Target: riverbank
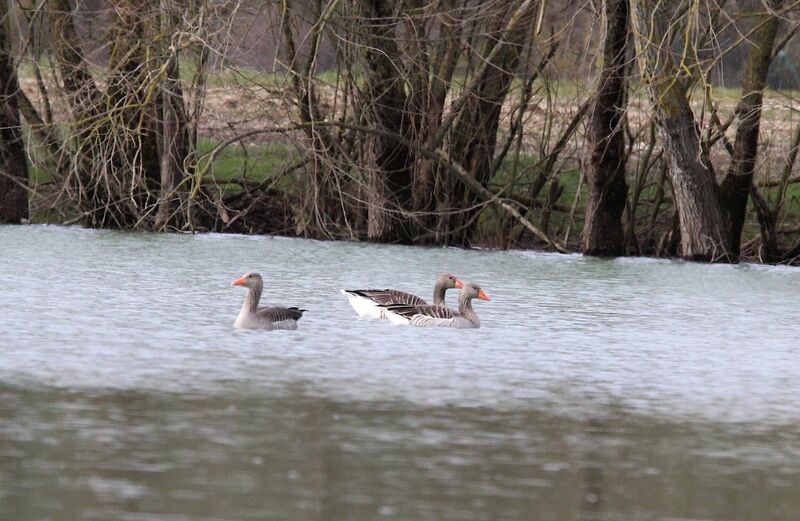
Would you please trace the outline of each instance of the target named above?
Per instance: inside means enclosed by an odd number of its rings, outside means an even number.
[[[291,235],[331,239],[370,240],[368,220],[373,199],[368,172],[317,163],[299,131],[273,133],[260,130],[292,127],[294,106],[284,97],[285,77],[244,72],[240,74],[211,74],[198,126],[199,138],[195,156],[204,169],[200,179],[186,178],[181,186],[198,194],[204,207],[200,217],[182,230]],[[538,113],[534,102],[524,123],[529,130],[523,139],[512,146],[485,187],[517,210],[523,218],[568,251],[580,251],[588,191],[584,177],[585,131],[580,124],[559,149],[556,138],[575,115],[580,99],[590,95],[579,84],[566,82],[555,89],[547,112]],[[627,235],[627,254],[637,256],[678,256],[674,230],[675,218],[670,184],[662,169],[645,167],[643,162],[659,160],[660,151],[648,147],[646,132],[649,115],[642,93],[634,89],[627,112],[631,137],[627,171],[628,203],[622,219]],[[778,246],[787,255],[777,262],[794,263],[800,238],[800,185],[791,174],[784,188],[778,181],[794,123],[784,106],[794,100],[794,91],[769,91],[766,96],[762,126],[764,162],[756,174],[755,185],[768,205],[774,205],[780,196],[781,204],[776,210]],[[514,216],[486,200],[472,219],[476,223],[467,244],[491,248],[552,248]],[[51,167],[37,161],[37,146],[31,141],[31,222],[80,223],[85,219],[64,196],[65,188]],[[751,208],[744,223],[741,260],[756,263],[762,260],[761,229],[756,212]],[[320,107],[331,109],[337,102],[332,77],[320,76]],[[450,244],[451,239],[435,225],[423,225],[419,226],[424,244]],[[737,89],[715,89],[719,111],[733,111],[738,98]],[[710,150],[721,181],[729,160],[722,143]],[[34,78],[24,75],[20,84],[37,106],[41,104]],[[57,122],[67,118],[63,101],[55,98],[50,107]],[[319,212],[313,209],[320,202],[309,199],[309,193],[322,188],[328,193]],[[510,123],[515,113],[511,100],[503,107],[502,123]],[[432,221],[423,212],[406,216],[408,222]],[[471,211],[467,208],[431,208],[431,212]],[[206,163],[206,159],[222,143],[230,143]],[[530,130],[542,125],[549,128],[544,135]],[[321,183],[314,179],[335,176],[334,180]],[[694,102],[697,110],[702,110],[702,97]],[[506,132],[502,124],[498,134],[501,142]]]

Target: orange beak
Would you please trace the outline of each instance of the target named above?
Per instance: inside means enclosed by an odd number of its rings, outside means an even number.
[[[482,290],[480,290],[477,297],[478,299],[486,301],[490,301],[491,300],[489,296]]]
[[[453,286],[457,289],[459,289],[463,288],[464,285],[462,281],[458,279],[455,279],[455,286]]]
[[[246,285],[246,281],[244,277],[240,277],[232,282],[231,285],[238,286],[244,286]]]

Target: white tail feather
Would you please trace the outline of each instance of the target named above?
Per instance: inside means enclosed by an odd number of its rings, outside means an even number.
[[[394,324],[399,325],[407,325],[412,322],[406,317],[402,315],[393,312],[389,310],[384,310],[384,316],[390,321]]]
[[[384,318],[384,309],[380,307],[377,303],[370,299],[351,293],[346,290],[342,289],[341,293],[345,295],[348,299],[349,303],[359,316],[370,318]]]

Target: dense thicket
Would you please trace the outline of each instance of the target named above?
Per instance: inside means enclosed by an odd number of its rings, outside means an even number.
[[[0,221],[19,222],[30,213],[35,220],[82,223],[89,226],[157,230],[209,230],[288,234],[414,244],[542,246],[560,251],[578,248],[590,255],[663,255],[718,262],[754,259],[790,263],[800,251],[800,196],[793,171],[800,134],[792,90],[765,90],[767,85],[786,86],[800,73],[793,65],[800,8],[782,0],[589,0],[582,2],[471,0],[311,0],[267,3],[241,0],[153,0],[142,3],[129,0],[0,0],[7,5],[0,34],[0,161]]]

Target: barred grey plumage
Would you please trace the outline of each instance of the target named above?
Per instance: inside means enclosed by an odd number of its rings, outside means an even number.
[[[384,307],[389,311],[410,319],[415,315],[423,315],[435,318],[446,319],[453,318],[459,315],[459,313],[445,306],[425,305],[414,305],[392,304]]]
[[[382,306],[387,316],[392,322],[400,324],[410,324],[416,326],[428,326],[462,328],[479,328],[481,324],[479,318],[472,308],[472,300],[476,298],[482,300],[489,300],[488,296],[477,284],[469,283],[464,285],[459,296],[459,309],[456,311],[445,306],[425,305],[420,306],[393,304]]]
[[[425,305],[428,303],[423,299],[415,295],[397,290],[393,289],[364,289],[360,290],[343,290],[347,293],[360,296],[372,300],[380,305],[400,304],[403,305]]]
[[[305,309],[300,309],[297,307],[263,307],[257,310],[257,314],[272,322],[278,322],[286,320],[292,320],[296,321],[300,319]]]

